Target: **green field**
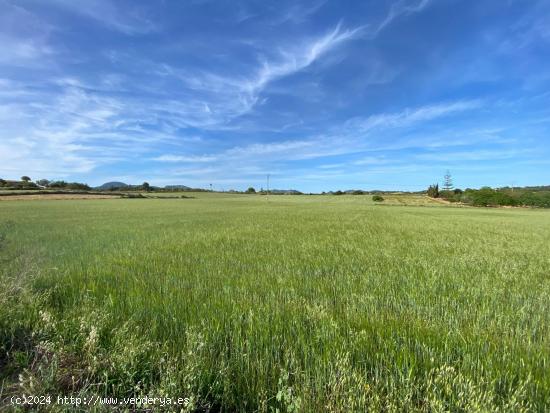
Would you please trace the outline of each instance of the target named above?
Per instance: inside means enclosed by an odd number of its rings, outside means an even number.
[[[189,411],[335,412],[374,411],[504,411],[546,411],[550,405],[550,210],[453,208],[414,197],[411,202],[432,207],[387,205],[404,203],[390,199],[376,206],[369,196],[271,196],[220,195],[203,193],[192,199],[133,199],[42,201],[6,201],[0,203],[0,261],[4,291],[0,293],[1,385],[3,397],[24,392],[28,394],[189,397]]]

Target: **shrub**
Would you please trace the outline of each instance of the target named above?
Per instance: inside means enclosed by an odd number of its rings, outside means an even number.
[[[122,198],[135,199],[139,199],[148,198],[140,193],[127,193],[121,195]]]
[[[518,200],[519,204],[526,206],[530,206],[550,208],[550,192],[542,191],[540,192],[525,192],[520,196]]]
[[[68,183],[66,186],[67,189],[78,190],[90,190],[92,189],[88,185],[84,183],[72,182],[73,183]]]
[[[513,206],[518,204],[517,200],[505,192],[495,190],[489,187],[484,187],[478,190],[473,190],[469,189],[465,191],[461,198],[463,202],[471,204],[475,206]]]
[[[458,189],[459,192],[456,190],[450,191],[452,190],[444,190],[439,192],[439,197],[444,199],[450,202],[460,202],[462,197],[462,191]]]
[[[384,201],[384,198],[382,196],[378,195],[374,195],[372,198],[373,201],[376,202],[380,202]]]

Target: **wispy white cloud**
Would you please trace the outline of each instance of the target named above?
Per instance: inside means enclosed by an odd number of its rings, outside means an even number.
[[[432,0],[399,0],[392,4],[385,18],[369,33],[370,37],[375,37],[393,22],[393,21],[402,16],[406,16],[411,14],[420,12],[428,6]]]
[[[276,18],[272,20],[271,25],[281,25],[286,23],[291,22],[295,24],[301,24],[318,11],[326,4],[328,0],[321,0],[319,1],[315,1],[311,3],[303,2],[294,4],[290,7],[286,9],[282,10],[281,15]]]
[[[128,35],[144,34],[156,30],[156,26],[150,19],[146,17],[146,12],[140,9],[136,6],[129,8],[123,8],[116,1],[108,0],[87,0],[85,4],[70,0],[52,0],[51,3],[63,8],[73,13],[87,17],[109,28]]]
[[[215,153],[208,154],[197,157],[175,154],[166,154],[154,159],[160,162],[180,162],[184,163],[205,162],[222,162],[227,165],[238,163],[255,164],[265,162],[295,161],[341,155],[347,155],[375,149],[401,149],[418,146],[420,141],[393,143],[389,145],[385,142],[380,143],[372,140],[373,133],[390,132],[395,129],[409,128],[430,122],[440,118],[479,108],[483,104],[478,101],[456,101],[424,106],[393,113],[384,113],[361,118],[355,118],[346,122],[342,125],[335,126],[325,134],[316,135],[294,140],[282,140],[266,143],[253,143],[242,146],[237,146]],[[374,164],[374,158],[370,157],[354,164]],[[422,145],[429,146],[434,141],[424,141]],[[381,159],[377,158],[375,163],[382,163]]]
[[[264,60],[262,66],[257,75],[250,83],[249,89],[253,92],[261,90],[272,81],[292,74],[307,68],[325,54],[340,44],[357,36],[363,29],[363,27],[343,30],[340,22],[334,29],[325,35],[301,46],[296,50],[280,50],[280,59],[276,61],[272,62]]]
[[[300,41],[293,45],[280,45],[269,51],[270,57],[262,57],[258,66],[253,68],[248,75],[240,74],[233,76],[211,72],[192,72],[165,64],[158,64],[155,70],[158,75],[178,78],[186,88],[193,92],[190,99],[180,101],[158,102],[157,109],[173,113],[182,122],[186,122],[190,126],[212,129],[221,128],[227,128],[230,121],[252,111],[255,107],[263,102],[261,94],[272,82],[292,75],[308,68],[332,50],[357,37],[363,28],[344,29],[340,22],[331,30],[322,36]]]
[[[164,134],[159,130],[151,131],[131,127],[131,118],[136,119],[135,124],[139,123],[143,109],[134,107],[118,99],[98,95],[73,86],[65,86],[56,94],[52,90],[19,95],[20,101],[13,102],[13,95],[7,98],[8,104],[0,93],[0,121],[2,125],[0,132],[0,140],[2,147],[0,154],[0,173],[8,173],[13,170],[21,170],[24,164],[26,169],[46,174],[50,171],[58,176],[77,173],[87,173],[102,165],[126,159],[137,153],[142,155],[161,142],[171,142],[176,138],[171,134]],[[25,90],[24,85],[11,83],[12,86]]]
[[[205,101],[199,101],[195,105],[209,109],[197,119],[191,119],[192,125],[197,126],[199,122],[204,122],[202,126],[211,128],[225,124],[230,120],[241,116],[251,111],[256,106],[262,102],[260,95],[267,87],[275,81],[305,70],[333,50],[351,40],[366,37],[372,39],[393,22],[398,17],[419,12],[427,7],[431,0],[422,0],[415,2],[398,1],[391,6],[387,15],[381,23],[373,30],[367,25],[345,29],[341,22],[324,35],[304,41],[298,41],[291,45],[277,46],[270,51],[270,57],[261,57],[260,62],[260,67],[247,76],[240,74],[236,76],[206,72],[200,73],[189,73],[165,64],[161,65],[159,73],[170,76],[177,76],[188,87],[196,92],[203,92]],[[379,73],[372,72],[368,83],[384,83],[392,79],[395,75],[395,69],[389,70]],[[308,8],[303,13],[313,13],[323,6],[324,2],[319,2]],[[193,113],[200,113],[195,106],[190,108]],[[189,102],[185,105],[194,105]]]
[[[361,165],[359,166],[368,165],[368,166],[375,165],[379,165],[384,164],[395,163],[395,161],[387,158],[388,157],[382,156],[375,156],[369,155],[371,156],[365,156],[352,162],[353,165]]]
[[[23,39],[2,35],[0,35],[0,49],[2,49],[2,53],[0,53],[0,63],[8,65],[21,66],[29,65],[40,59],[44,59],[53,55],[56,53],[54,49],[42,40],[36,39]]]
[[[457,163],[479,161],[489,161],[509,159],[516,159],[526,155],[530,155],[535,154],[533,150],[528,148],[522,149],[504,149],[496,147],[490,150],[486,149],[464,150],[454,150],[446,151],[445,155],[448,163]],[[429,161],[441,161],[441,153],[424,153],[415,156],[418,160]]]
[[[506,28],[506,33],[499,33],[497,39],[499,39],[497,50],[502,53],[506,53],[515,55],[520,50],[525,49],[537,44],[541,41],[544,43],[550,43],[550,5],[546,0],[540,1],[532,1],[533,7],[528,9],[515,23]]]
[[[315,141],[307,140],[296,140],[292,141],[281,141],[270,143],[256,143],[241,147],[235,147],[225,152],[225,155],[238,157],[243,156],[272,155],[273,154],[287,154],[292,151],[301,150],[307,148],[313,148],[315,145]]]
[[[419,108],[408,109],[395,113],[386,113],[373,115],[366,117],[359,117],[347,121],[345,127],[348,129],[354,130],[360,133],[364,133],[376,128],[387,128],[406,127],[418,122],[427,121],[462,112],[481,108],[482,102],[478,100],[462,100],[460,101],[423,106]]]
[[[171,98],[153,101],[150,105],[151,110],[179,127],[193,127],[205,129],[239,129],[238,125],[232,124],[235,120],[251,112],[265,101],[262,97],[263,91],[276,81],[307,69],[326,55],[349,41],[363,36],[367,27],[344,28],[341,22],[331,30],[320,36],[296,41],[292,44],[271,46],[267,51],[266,56],[260,57],[259,66],[250,70],[248,74],[241,72],[235,75],[204,71],[192,71],[161,63],[151,65],[156,76],[175,78],[182,82],[182,99],[175,100]],[[424,1],[410,6],[398,1],[392,8],[391,18],[386,18],[384,25],[388,25],[398,15],[416,12],[424,8],[428,2]],[[383,74],[373,74],[374,78],[370,79],[369,83],[383,83],[395,76],[395,71],[385,70]],[[323,3],[318,3],[310,12],[314,12]]]
[[[0,64],[10,66],[32,66],[39,59],[42,65],[49,63],[48,59],[56,55],[58,51],[50,42],[50,35],[56,28],[33,13],[21,6],[6,2],[0,2],[0,51]]]
[[[213,155],[205,156],[191,156],[173,155],[168,154],[155,157],[151,160],[162,162],[166,162],[183,163],[181,162],[190,163],[201,163],[217,161],[218,157]]]

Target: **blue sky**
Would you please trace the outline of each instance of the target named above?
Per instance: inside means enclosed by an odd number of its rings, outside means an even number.
[[[0,0],[0,176],[6,178],[31,177],[82,181],[94,185],[113,180],[157,185],[178,184],[225,189],[265,186],[266,175],[271,174],[271,187],[317,191],[355,188],[420,190],[441,179],[449,168],[458,187],[550,184],[550,1],[484,0],[260,1],[228,1]]]

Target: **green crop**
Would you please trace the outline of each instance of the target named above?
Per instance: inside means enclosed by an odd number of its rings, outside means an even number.
[[[369,196],[279,196],[195,194],[195,199],[134,199],[1,202],[0,207],[0,241],[1,277],[6,290],[0,297],[0,329],[3,397],[20,392],[113,396],[150,395],[190,398],[189,411],[335,412],[544,411],[550,406],[550,210],[496,209],[376,205]]]

